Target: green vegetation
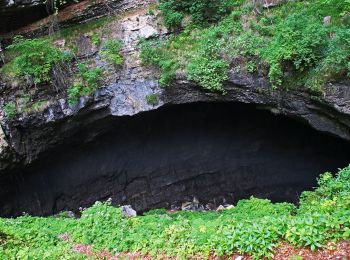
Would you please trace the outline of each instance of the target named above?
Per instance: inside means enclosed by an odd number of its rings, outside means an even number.
[[[164,87],[165,86],[169,85],[171,81],[175,78],[177,69],[178,69],[178,64],[171,59],[175,59],[175,53],[168,52],[169,46],[170,48],[171,41],[164,42],[162,41],[149,41],[141,40],[139,45],[141,49],[140,57],[144,65],[156,65],[160,70],[161,74],[159,80],[160,85]]]
[[[186,212],[168,213],[164,210],[154,210],[147,213],[143,216],[129,219],[122,218],[121,209],[111,206],[109,202],[103,203],[99,202],[90,208],[83,211],[80,219],[70,219],[64,213],[58,216],[45,218],[25,216],[14,219],[0,219],[0,259],[80,259],[85,257],[72,252],[72,246],[78,244],[93,245],[95,251],[109,250],[113,254],[120,252],[140,252],[145,254],[175,256],[182,260],[194,255],[207,256],[214,252],[219,256],[230,255],[234,252],[246,253],[257,259],[264,257],[270,258],[274,250],[282,240],[297,246],[306,246],[314,250],[323,246],[329,241],[345,240],[350,238],[350,166],[342,170],[334,177],[329,173],[323,174],[319,180],[319,187],[314,191],[309,191],[302,194],[299,207],[286,203],[272,203],[268,200],[254,198],[239,201],[235,208],[218,212]]]
[[[49,37],[52,41],[63,39],[65,40],[65,46],[69,48],[73,53],[78,54],[78,49],[77,42],[80,36],[85,34],[90,38],[92,43],[97,46],[101,44],[103,35],[105,37],[111,33],[108,28],[107,25],[115,19],[114,17],[104,17],[99,19],[85,23],[76,25],[60,30],[56,33]]]
[[[155,65],[160,71],[160,83],[164,86],[169,85],[178,73],[196,82],[202,87],[210,91],[223,92],[223,84],[227,78],[230,63],[233,68],[244,69],[250,73],[258,71],[266,74],[274,87],[307,87],[311,90],[320,91],[325,83],[350,76],[350,1],[326,0],[289,1],[271,9],[267,9],[257,12],[258,7],[253,5],[253,1],[228,0],[216,1],[187,1],[161,0],[159,6],[167,26],[171,28],[180,26],[185,15],[191,16],[191,23],[179,34],[164,40],[141,41],[141,57],[145,65]]]
[[[77,80],[74,83],[67,91],[68,95],[68,101],[70,105],[75,105],[78,101],[80,97],[91,95],[98,88],[100,83],[102,80],[102,74],[104,70],[102,70],[104,69],[99,67],[89,68],[87,64],[81,63],[79,63],[78,66]]]
[[[146,101],[148,105],[154,106],[158,105],[158,95],[154,93],[146,96]]]
[[[93,32],[89,34],[90,38],[91,38],[91,42],[95,45],[97,46],[100,45],[101,41],[99,33],[95,32]]]
[[[121,51],[122,45],[121,41],[114,39],[109,39],[104,43],[101,51],[100,52],[101,56],[109,62],[115,65],[121,65],[123,62],[123,58],[120,53]]]
[[[6,118],[11,120],[12,119],[18,114],[25,113],[37,112],[42,110],[44,106],[48,103],[46,101],[40,100],[33,102],[31,102],[29,94],[23,94],[23,93],[18,97],[16,98],[16,102],[11,101],[6,104],[3,109],[5,113]]]
[[[154,9],[150,8],[149,8],[147,12],[147,15],[149,15],[153,16],[155,13],[154,14]]]
[[[10,119],[14,118],[16,116],[17,112],[16,104],[14,102],[11,102],[7,103],[4,107],[4,111],[7,118]]]
[[[190,15],[194,24],[201,26],[207,26],[208,24],[216,22],[223,18],[226,15],[230,13],[237,2],[241,2],[243,1],[227,0],[220,0],[216,1],[208,0],[194,0],[190,1],[186,0],[160,0],[160,3],[158,7],[162,12],[163,14],[165,24],[169,27],[174,28],[181,26],[182,20],[186,15]]]
[[[19,36],[14,38],[13,43],[6,48],[14,58],[8,63],[5,66],[1,71],[4,74],[8,73],[20,78],[25,79],[31,78],[36,85],[42,83],[47,83],[51,81],[50,77],[50,73],[55,63],[66,61],[70,59],[70,55],[54,47],[49,40],[43,39],[25,39]]]
[[[82,64],[79,57],[73,55],[79,53],[77,44],[82,34],[88,36],[93,44],[97,47],[101,46],[100,54],[102,58],[114,65],[120,65],[124,62],[121,53],[122,43],[116,39],[108,39],[111,32],[108,28],[108,24],[119,17],[107,17],[61,30],[55,34],[41,38],[33,39],[26,39],[21,36],[14,37],[12,44],[5,49],[6,64],[0,69],[2,79],[10,86],[16,86],[16,99],[4,107],[5,114],[8,119],[14,118],[17,113],[29,113],[39,111],[48,104],[46,100],[38,100],[37,97],[46,95],[42,93],[38,96],[38,92],[49,92],[53,89],[43,88],[35,88],[47,84],[53,84],[57,93],[66,88],[67,90],[68,102],[72,105],[78,101],[79,97],[92,94],[97,88],[102,79],[101,75],[103,70],[100,68],[96,68]],[[78,64],[78,72],[74,75],[71,73],[74,69],[73,57]],[[36,85],[29,90],[28,86]]]
[[[64,29],[60,30],[52,36],[55,39],[59,39],[63,38],[69,41],[70,41],[75,38],[76,38],[82,34],[86,33],[90,34],[91,32],[91,37],[93,34],[97,34],[99,33],[95,31],[97,30],[100,31],[106,28],[104,28],[109,22],[113,21],[113,17],[102,17],[102,18],[91,21],[85,23],[74,25]]]

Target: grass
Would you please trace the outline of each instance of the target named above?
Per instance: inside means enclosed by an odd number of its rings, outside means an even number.
[[[299,207],[288,203],[272,203],[268,200],[253,198],[239,201],[235,208],[219,212],[179,212],[170,214],[163,210],[154,210],[135,218],[126,219],[122,217],[120,208],[112,207],[109,201],[104,203],[99,202],[82,212],[81,219],[72,219],[63,214],[53,217],[42,218],[38,217],[24,216],[14,219],[0,219],[0,253],[1,259],[20,259],[24,258],[37,259],[79,259],[84,257],[72,252],[72,245],[77,244],[93,245],[94,251],[108,250],[114,254],[121,252],[139,252],[154,256],[161,255],[172,256],[183,259],[196,255],[204,258],[213,253],[219,256],[230,255],[234,252],[245,253],[250,255],[255,259],[272,256],[274,249],[279,246],[280,242],[285,241],[297,247],[305,246],[315,250],[322,247],[329,241],[345,240],[350,238],[350,166],[342,170],[334,177],[329,173],[322,174],[319,180],[319,186],[315,191],[302,193]],[[58,238],[63,234],[70,239],[65,240]]]

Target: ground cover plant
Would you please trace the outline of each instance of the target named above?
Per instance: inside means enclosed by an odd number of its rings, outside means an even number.
[[[314,91],[320,91],[325,83],[350,77],[350,2],[333,0],[282,1],[281,5],[268,9],[263,9],[258,5],[259,1],[244,1],[224,0],[216,2],[217,8],[212,7],[212,1],[184,1],[162,0],[159,7],[162,13],[165,24],[170,28],[179,27],[186,15],[192,17],[191,22],[185,27],[183,31],[174,36],[149,43],[142,41],[141,46],[141,57],[145,65],[154,65],[159,68],[161,85],[169,85],[179,71],[185,73],[188,79],[196,82],[202,87],[210,91],[223,92],[223,85],[225,81],[230,67],[245,69],[249,72],[254,72],[258,68],[261,73],[266,73],[274,87],[305,87]]]
[[[275,249],[284,241],[298,247],[308,247],[312,250],[316,250],[326,245],[327,241],[337,241],[350,239],[350,166],[339,171],[335,177],[328,172],[320,176],[318,189],[302,193],[299,207],[288,203],[273,203],[265,199],[252,198],[239,201],[234,208],[222,211],[192,212],[184,211],[170,213],[163,209],[150,211],[142,216],[131,218],[123,218],[120,208],[111,206],[110,202],[98,202],[90,208],[84,210],[80,219],[67,218],[67,214],[44,218],[25,215],[14,219],[0,219],[0,259],[84,259],[82,255],[72,249],[76,245],[93,245],[93,251],[107,251],[114,255],[123,252],[137,252],[153,256],[160,255],[171,256],[183,259],[196,255],[205,258],[214,253],[219,256],[230,255],[234,252],[251,255],[254,259],[271,258]]]
[[[80,97],[86,96],[90,95],[96,91],[100,84],[102,80],[102,74],[104,70],[100,67],[92,67],[84,63],[80,63],[76,66],[78,66],[78,70],[75,81],[72,86],[69,87],[67,91],[68,95],[68,101],[70,105],[75,105],[78,101]]]
[[[114,39],[110,39],[106,41],[102,47],[102,49],[99,54],[109,62],[115,65],[121,65],[123,62],[123,58],[120,53],[121,52],[122,44],[119,40]]]
[[[51,81],[50,73],[54,65],[60,62],[68,61],[71,57],[69,53],[54,47],[50,41],[46,39],[26,39],[20,36],[14,38],[13,43],[6,48],[12,58],[1,70],[2,73],[12,75],[28,81],[32,81],[36,85],[43,83],[50,83]]]
[[[106,26],[109,22],[113,22],[116,17],[111,18],[107,17],[61,30],[54,34],[46,36],[40,38],[28,39],[21,36],[15,36],[11,44],[5,48],[5,63],[0,70],[1,79],[14,90],[15,95],[9,100],[5,101],[3,107],[4,113],[7,119],[11,120],[24,112],[36,111],[48,100],[36,100],[35,96],[46,96],[42,93],[47,93],[48,98],[53,98],[52,94],[52,90],[56,90],[56,95],[66,94],[67,100],[70,105],[75,105],[80,97],[90,95],[102,84],[102,74],[105,69],[98,67],[94,61],[95,57],[80,57],[78,54],[78,41],[82,35],[89,38],[94,47],[99,50],[96,54],[111,65],[118,66],[122,65],[123,59],[121,54],[122,44],[118,39],[111,38]],[[24,95],[26,98],[26,107],[22,104]]]

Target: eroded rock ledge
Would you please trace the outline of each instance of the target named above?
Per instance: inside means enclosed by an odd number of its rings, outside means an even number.
[[[206,93],[192,83],[184,80],[179,80],[166,90],[159,88],[156,79],[145,79],[131,72],[134,68],[129,70],[129,77],[135,79],[126,79],[100,89],[93,98],[81,99],[79,105],[73,109],[62,99],[49,107],[44,111],[40,113],[21,118],[17,121],[3,121],[2,126],[6,134],[2,139],[2,143],[8,143],[11,149],[3,149],[2,156],[8,158],[15,158],[23,163],[28,163],[34,161],[38,155],[62,142],[81,130],[99,122],[99,121],[111,116],[117,117],[132,116],[164,106],[178,104],[201,102],[235,102],[253,104],[259,109],[265,109],[274,113],[294,118],[307,124],[319,131],[339,137],[347,141],[350,141],[350,91],[349,86],[340,84],[330,85],[325,88],[325,94],[321,96],[315,96],[299,91],[290,91],[272,90],[266,79],[255,75],[244,75],[231,72],[230,79],[226,86],[227,95]],[[159,104],[155,107],[146,103],[146,96],[153,93],[158,93]],[[85,139],[90,140],[99,133],[93,133]],[[0,168],[5,169],[10,163],[2,163]]]

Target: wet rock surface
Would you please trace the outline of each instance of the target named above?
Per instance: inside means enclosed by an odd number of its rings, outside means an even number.
[[[26,212],[37,215],[50,215],[65,210],[75,210],[92,205],[95,201],[111,199],[115,205],[131,205],[138,213],[153,208],[171,208],[171,205],[180,205],[195,196],[203,206],[215,200],[219,203],[233,204],[238,200],[253,195],[278,201],[289,201],[296,202],[300,193],[315,186],[317,176],[324,171],[333,171],[348,164],[349,144],[339,139],[324,135],[296,121],[278,116],[273,116],[269,112],[256,110],[254,106],[228,103],[198,103],[172,106],[130,117],[117,118],[112,116],[105,120],[87,125],[58,148],[51,150],[35,162],[23,168],[13,170],[0,179],[0,211],[2,216],[15,216]],[[87,131],[92,136],[100,135],[94,138],[87,138]]]

